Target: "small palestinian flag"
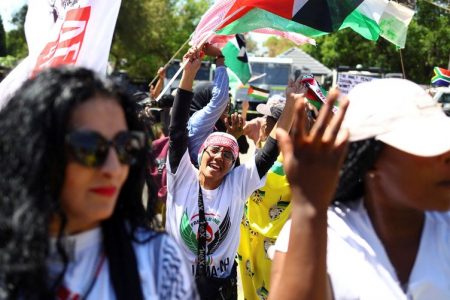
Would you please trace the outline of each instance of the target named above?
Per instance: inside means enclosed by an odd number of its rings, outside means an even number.
[[[450,86],[450,70],[445,69],[437,67],[434,67],[433,72],[434,70],[435,76],[431,78],[431,83],[433,86],[437,86],[446,87]]]
[[[226,65],[229,69],[235,73],[235,74],[244,85],[250,80],[252,74],[248,59],[246,48],[245,37],[241,34],[236,34],[236,38],[228,42],[222,50],[222,53],[225,57],[225,61]]]
[[[326,97],[327,93],[325,89],[316,81],[313,75],[307,74],[309,75],[303,75],[301,81],[308,89],[305,95],[309,102],[317,108],[317,110],[320,110],[323,104],[327,101]],[[336,105],[335,105],[332,110],[335,113],[338,109]]]
[[[255,99],[265,101],[269,98],[270,91],[260,88],[252,86],[250,86],[247,93],[249,96]]]

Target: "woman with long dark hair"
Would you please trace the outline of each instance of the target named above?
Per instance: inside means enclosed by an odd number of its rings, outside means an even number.
[[[0,298],[117,299],[182,299],[196,298],[195,288],[176,244],[166,235],[152,230],[152,216],[145,211],[142,201],[142,193],[145,180],[146,152],[148,145],[143,128],[136,116],[133,101],[110,81],[98,77],[88,69],[64,67],[45,71],[26,82],[0,113],[0,268]]]

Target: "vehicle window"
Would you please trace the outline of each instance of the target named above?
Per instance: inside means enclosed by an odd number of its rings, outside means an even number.
[[[266,73],[266,76],[263,77],[252,82],[252,84],[256,85],[260,84],[275,85],[286,85],[289,78],[291,67],[289,64],[271,63],[251,63],[252,73],[255,75]]]

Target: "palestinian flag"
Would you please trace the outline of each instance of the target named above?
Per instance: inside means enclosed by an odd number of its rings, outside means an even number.
[[[247,83],[251,77],[251,71],[248,59],[246,48],[245,37],[241,34],[236,34],[236,38],[228,42],[222,50],[222,53],[225,57],[225,63],[228,68],[235,73],[235,74],[243,84]]]
[[[447,87],[450,86],[450,70],[445,69],[437,67],[434,67],[434,73],[436,75],[432,77],[431,81],[432,85],[437,86]]]
[[[312,105],[318,109],[316,110],[320,110],[323,104],[327,101],[326,97],[327,95],[327,91],[317,82],[312,74],[307,74],[309,75],[303,75],[301,79],[301,82],[308,88],[305,94],[305,96]],[[339,108],[335,104],[332,110],[335,114]]]
[[[222,35],[210,34],[215,33],[218,27],[224,24],[227,19],[225,17],[233,6],[237,0],[216,0],[214,4],[204,13],[193,34],[190,42],[191,46],[198,46],[205,42],[209,42],[213,44],[225,44],[232,38],[234,38],[234,34],[228,35]],[[258,28],[253,31],[264,34],[275,35],[288,39],[299,45],[307,43],[314,45],[316,44],[314,39],[305,36],[294,32],[289,32],[285,30],[278,30],[269,27],[265,28]]]
[[[250,86],[247,93],[249,96],[255,99],[264,101],[268,100],[270,92],[271,91],[260,88],[256,87],[250,85]]]
[[[413,17],[415,12],[411,9],[407,7],[392,1],[390,1],[383,12],[379,22],[380,30],[381,30],[380,35],[387,40],[394,44],[400,48],[404,48],[406,43],[407,30],[408,26],[411,21]]]
[[[398,30],[393,22],[384,22],[383,31],[380,25],[381,18],[389,2],[388,0],[286,0],[282,1],[266,0],[236,0],[224,17],[225,22],[218,29],[217,33],[225,35],[252,31],[258,28],[272,28],[278,30],[299,33],[311,37],[316,37],[346,28],[350,28],[369,40],[377,40],[382,32],[388,32],[392,35],[396,35]],[[397,18],[394,9],[392,17]]]

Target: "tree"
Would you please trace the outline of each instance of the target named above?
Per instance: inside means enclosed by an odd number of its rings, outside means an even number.
[[[448,63],[448,45],[450,45],[450,19],[445,10],[420,0],[417,4],[417,13],[409,27],[407,41],[404,49],[400,51],[393,45],[381,38],[376,43],[365,39],[348,29],[317,38],[317,46],[306,45],[302,47],[305,51],[329,67],[336,67],[340,65],[354,66],[359,63],[367,67],[380,67],[389,72],[402,72],[400,54],[402,55],[407,79],[420,83],[429,83],[432,76],[432,70],[434,66],[446,67]]]
[[[129,72],[132,77],[137,77],[150,78],[154,76],[158,67],[166,63],[177,50],[189,37],[194,30],[201,16],[211,2],[208,0],[187,0],[183,1],[169,0],[155,0],[149,1],[131,0],[123,1],[115,31],[111,55],[115,63],[126,60],[127,64],[123,68]],[[182,58],[183,52],[178,56]]]
[[[3,21],[0,15],[0,57],[3,57],[7,55],[7,54],[6,35],[3,24]]]
[[[248,34],[245,35],[246,43],[246,49],[248,53],[255,53],[259,50],[257,42],[251,38],[252,37]]]
[[[287,39],[275,37],[276,36],[272,36],[266,40],[263,45],[268,48],[269,53],[267,54],[271,57],[274,57],[282,53],[288,49],[297,46],[293,42]]]
[[[26,57],[28,53],[28,49],[25,37],[25,32],[24,27],[26,14],[28,9],[28,5],[24,5],[12,18],[12,23],[16,28],[6,33],[6,38],[7,50],[8,54],[13,56],[19,59]]]

